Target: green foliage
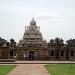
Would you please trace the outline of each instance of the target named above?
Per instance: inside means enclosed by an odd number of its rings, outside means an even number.
[[[54,39],[51,39],[50,42],[52,45],[54,43]]]
[[[5,75],[9,72],[14,68],[17,66],[15,65],[0,65],[0,75]]]
[[[13,44],[14,44],[15,40],[14,42],[14,39],[10,39],[10,43]]]
[[[0,46],[4,46],[6,44],[6,40],[0,37]]]
[[[65,44],[63,42],[65,41],[61,38],[55,38],[55,44],[59,46],[63,46]]]
[[[12,39],[14,38],[10,39],[10,42],[11,46],[16,46],[16,43],[14,39]]]
[[[54,38],[56,39],[51,39],[49,43],[50,45],[54,45],[60,47],[64,45],[64,40],[61,38]]]
[[[67,45],[70,46],[71,46],[75,47],[75,39],[70,39],[66,41]]]
[[[47,64],[49,65],[45,65],[46,69],[52,74],[50,75],[75,75],[75,64]]]

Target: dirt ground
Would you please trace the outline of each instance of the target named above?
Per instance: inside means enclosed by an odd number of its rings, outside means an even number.
[[[43,65],[44,64],[18,64],[18,66],[10,72],[8,72],[10,73],[6,75],[50,75]]]

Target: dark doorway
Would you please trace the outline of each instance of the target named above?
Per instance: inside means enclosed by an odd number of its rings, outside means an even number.
[[[13,56],[13,51],[10,51],[10,56]]]
[[[29,60],[35,60],[35,51],[29,51]]]
[[[10,59],[12,59],[14,58],[14,54],[13,51],[10,51],[10,57],[9,55]]]

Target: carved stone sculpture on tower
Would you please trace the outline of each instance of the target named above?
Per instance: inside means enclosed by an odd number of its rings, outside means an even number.
[[[32,20],[30,22],[30,26],[29,27],[25,27],[25,32],[23,36],[23,40],[20,41],[19,45],[26,46],[24,45],[33,44],[42,44],[44,41],[42,37],[42,35],[39,28],[36,24],[36,22],[33,17]]]

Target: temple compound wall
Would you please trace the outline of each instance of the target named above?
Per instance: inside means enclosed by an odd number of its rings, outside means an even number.
[[[13,59],[17,61],[18,60],[24,60],[22,61],[31,60],[44,60],[57,61],[75,61],[75,48],[67,48],[69,49],[65,48],[61,48],[59,51],[58,49],[53,47],[51,48],[52,47],[44,48],[40,48],[42,47],[37,48],[31,47],[33,48],[29,47],[31,48],[27,47],[29,48],[21,47],[16,47],[12,48],[6,47],[0,47],[0,59]]]

